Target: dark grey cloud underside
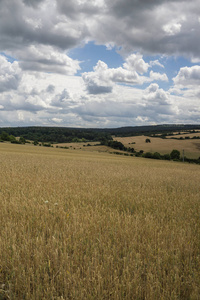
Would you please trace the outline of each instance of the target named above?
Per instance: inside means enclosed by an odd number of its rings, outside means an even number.
[[[51,5],[47,6],[46,11],[41,11],[41,4],[45,2],[44,0],[25,0],[22,2],[18,0],[0,2],[0,40],[1,50],[21,48],[33,44],[41,44],[54,46],[63,49],[70,49],[79,45],[83,40],[88,39],[94,40],[100,43],[108,43],[112,42],[118,46],[121,46],[125,52],[135,51],[139,50],[144,53],[157,54],[180,54],[188,56],[198,57],[200,50],[200,24],[198,19],[200,14],[200,6],[198,0],[188,1],[173,0],[157,1],[141,1],[119,0],[115,1],[107,0],[103,7],[99,7],[95,2],[89,3],[78,4],[77,0],[56,0],[55,13],[50,13],[51,9]],[[175,34],[168,35],[163,30],[163,26],[171,23],[181,23],[181,30]],[[75,35],[69,31],[65,32],[61,30],[55,30],[55,27],[61,19],[63,26],[77,30]],[[41,19],[42,25],[36,28],[25,21],[25,17],[36,19]]]

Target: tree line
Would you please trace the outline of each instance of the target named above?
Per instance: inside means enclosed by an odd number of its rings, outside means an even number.
[[[87,141],[100,141],[104,139],[108,140],[112,140],[112,136],[135,136],[139,135],[154,136],[158,136],[164,138],[168,135],[172,134],[176,131],[189,130],[195,132],[195,129],[200,129],[200,125],[175,125],[166,124],[164,125],[136,126],[123,127],[119,128],[82,128],[60,127],[43,127],[39,126],[25,127],[12,127],[0,128],[0,136],[4,132],[16,137],[23,137],[28,140],[35,140],[39,142],[61,143],[65,143],[77,141],[84,139]]]

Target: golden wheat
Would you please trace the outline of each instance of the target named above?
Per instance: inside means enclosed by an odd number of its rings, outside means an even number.
[[[120,157],[109,154],[99,154],[61,149],[0,144],[0,299],[195,299],[199,299],[200,291],[200,251],[200,205],[199,186],[200,170],[199,166],[173,162],[155,161],[130,157]]]

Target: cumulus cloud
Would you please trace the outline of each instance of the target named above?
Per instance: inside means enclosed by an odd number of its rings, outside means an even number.
[[[20,82],[17,90],[7,90],[2,93],[0,98],[0,102],[1,112],[4,112],[5,115],[3,119],[5,120],[6,116],[11,115],[10,112],[19,111],[21,116],[27,113],[30,117],[30,123],[32,124],[32,120],[38,120],[39,124],[42,122],[42,118],[39,122],[38,116],[45,115],[51,120],[50,116],[53,115],[57,118],[62,118],[61,114],[69,114],[71,109],[80,102],[81,95],[84,95],[83,88],[81,86],[80,78],[71,76],[67,77],[65,75],[53,74],[48,74],[37,76],[37,73],[25,73],[21,81]],[[16,116],[16,123],[23,121]],[[65,123],[66,121],[66,115],[65,117]],[[27,118],[23,119],[27,121]],[[71,90],[69,92],[70,86]]]
[[[108,126],[111,124],[119,127],[120,126],[135,124],[140,125],[156,123],[166,123],[174,120],[174,115],[177,119],[177,109],[172,104],[172,100],[170,94],[159,87],[158,84],[151,84],[145,91],[136,88],[132,88],[125,86],[115,86],[113,89],[112,95],[107,94],[103,95],[97,95],[94,99],[90,98],[85,102],[75,107],[73,111],[86,121],[97,122],[101,123],[102,122]],[[105,123],[106,119],[108,123]]]
[[[179,23],[170,23],[168,24],[167,24],[163,26],[163,30],[169,35],[173,35],[171,36],[178,34],[181,30],[181,24]]]
[[[121,45],[124,51],[131,51],[131,49],[138,49],[144,53],[161,54],[174,54],[174,53],[191,57],[191,53],[196,53],[197,58],[199,55],[199,49],[200,45],[199,38],[197,42],[196,39],[200,35],[199,31],[198,12],[194,10],[198,5],[198,1],[129,1],[127,0],[122,2],[118,1],[110,2],[109,9],[109,17],[105,15],[105,19],[101,21],[102,30],[99,37],[104,41],[109,34],[110,41],[114,42],[118,45]],[[190,40],[189,44],[185,42],[185,35]],[[177,20],[177,10],[179,13],[179,17]],[[106,28],[102,24],[106,23]],[[110,22],[108,22],[108,18],[110,18]]]
[[[12,63],[7,60],[5,56],[0,55],[0,92],[4,92],[8,90],[16,90],[18,87],[19,83],[21,79],[21,70],[17,62],[16,61]]]
[[[80,45],[82,41],[95,40],[98,44],[114,45],[122,48],[123,53],[139,51],[143,53],[160,54],[174,54],[185,55],[194,59],[199,57],[200,40],[198,0],[189,1],[185,0],[143,1],[118,0],[114,1],[108,0],[95,0],[90,3],[84,0],[71,0],[67,1],[63,0],[13,0],[13,1],[0,1],[0,42],[2,49],[13,49],[27,47],[34,44],[50,45],[65,50]],[[185,38],[187,35],[187,42]]]
[[[52,100],[51,103],[51,105],[55,106],[59,108],[63,108],[68,106],[71,102],[73,102],[73,100],[71,98],[71,96],[67,89],[63,89],[62,92],[56,95],[55,96]]]
[[[200,66],[196,65],[195,66],[189,67],[187,67],[181,68],[177,76],[173,78],[174,84],[179,87],[186,88],[192,86],[200,86]]]
[[[127,57],[125,62],[122,67],[114,68],[108,68],[107,64],[99,60],[97,64],[94,68],[94,72],[84,73],[82,76],[87,88],[88,93],[92,94],[111,93],[114,86],[114,84],[122,83],[123,84],[140,85],[146,82],[150,82],[156,80],[168,81],[167,75],[158,73],[151,71],[149,76],[141,76],[140,74],[146,73],[150,65],[143,60],[142,55],[138,54],[132,54]]]
[[[159,85],[155,83],[152,83],[145,91],[143,98],[144,99],[158,104],[166,105],[170,104],[168,102],[168,94],[163,89],[159,89]]]
[[[82,77],[86,85],[88,93],[91,94],[96,94],[109,93],[112,91],[113,85],[112,81],[109,77],[109,70],[107,64],[101,61],[98,61],[97,65],[94,68],[94,72],[87,72],[82,74]]]
[[[85,94],[83,80],[79,77],[50,74],[46,74],[38,77],[36,73],[28,74],[24,74],[17,90],[7,91],[3,92],[0,98],[0,123],[2,126],[31,125],[49,125],[56,124],[60,126],[111,127],[115,127],[129,125],[139,125],[157,123],[180,122],[184,120],[191,120],[191,122],[197,122],[200,114],[199,107],[199,98],[193,98],[192,106],[184,96],[172,95],[169,91],[165,91],[156,83],[152,83],[144,90],[130,86],[122,85],[114,85],[111,93],[97,94]]]
[[[141,74],[148,72],[149,64],[147,63],[143,60],[143,56],[141,54],[137,53],[138,54],[131,54],[131,55],[127,57],[126,61],[123,65],[124,69],[130,70],[131,71],[135,71]]]
[[[4,1],[0,2],[0,43],[2,49],[11,50],[22,49],[31,45],[37,44],[48,45],[62,49],[69,49],[81,43],[88,34],[87,27],[84,23],[74,20],[70,20],[62,13],[58,13],[57,8],[57,4],[55,0],[25,1],[27,5],[26,6],[22,0],[14,0],[12,1]],[[40,6],[36,4],[40,2]]]
[[[46,87],[46,92],[51,94],[54,93],[55,89],[55,86],[53,84],[49,84],[47,88]]]
[[[58,51],[51,46],[41,45],[32,45],[27,48],[25,54],[24,51],[15,51],[15,52],[20,60],[19,64],[23,70],[27,70],[45,72],[59,73],[69,75],[74,75],[79,69],[80,71],[79,61],[71,59],[69,56]]]
[[[159,88],[158,84],[154,83],[152,83],[144,92],[143,98],[144,102],[145,113],[142,114],[142,116],[147,116],[153,120],[157,122],[159,117],[161,121],[164,115],[165,117],[166,115],[166,120],[170,115],[171,116],[175,115],[175,111],[172,106],[170,101],[170,97],[169,93],[164,91],[164,90]]]
[[[156,72],[150,71],[150,77],[152,80],[153,82],[154,80],[159,81],[157,80],[166,81],[167,83],[168,79],[168,78],[166,74],[164,72],[163,74]]]
[[[85,0],[7,0],[0,0],[0,50],[6,54],[12,56],[13,60],[0,55],[0,124],[6,125],[27,124],[39,124],[48,125],[53,123],[61,125],[93,126],[94,122],[100,126],[111,126],[141,124],[145,122],[164,122],[188,120],[196,123],[199,119],[200,72],[197,64],[200,60],[200,45],[199,0],[165,0],[161,1],[137,0],[95,0],[91,3]],[[124,59],[124,64],[111,68],[101,58],[91,72],[86,72],[80,76],[74,76],[80,70],[80,61],[70,58],[70,50],[84,44],[91,40],[98,44],[106,45],[108,49],[116,48]],[[144,57],[161,54],[165,56],[172,55],[189,57],[197,66],[181,68],[173,80],[174,84],[169,91],[160,88],[157,83],[150,83],[154,81],[162,81],[162,86],[166,86],[168,79],[167,74],[158,72],[158,67],[164,69],[162,62],[157,56],[147,63]],[[149,87],[144,90],[135,88],[134,85],[140,85],[149,83]],[[188,100],[192,100],[192,106]]]

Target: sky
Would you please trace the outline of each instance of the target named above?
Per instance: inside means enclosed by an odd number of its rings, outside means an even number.
[[[200,4],[198,0],[46,0],[0,0],[0,127],[15,126],[56,126],[96,128],[113,128],[125,126],[135,126],[165,124],[200,124]]]

